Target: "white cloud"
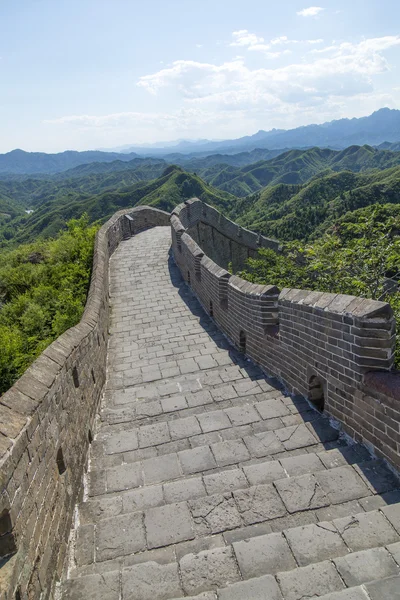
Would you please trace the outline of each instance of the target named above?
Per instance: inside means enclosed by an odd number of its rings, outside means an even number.
[[[325,8],[312,6],[301,10],[297,12],[297,15],[305,17],[312,17],[316,16],[324,10],[324,9]]]
[[[255,34],[249,32],[247,29],[242,30],[236,31],[232,33],[233,40],[230,44],[230,46],[253,46],[257,44],[262,44],[265,38],[259,37]]]

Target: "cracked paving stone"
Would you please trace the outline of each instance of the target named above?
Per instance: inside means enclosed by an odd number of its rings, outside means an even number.
[[[259,421],[260,417],[255,409],[252,405],[239,406],[226,409],[226,413],[228,416],[233,426],[238,426],[250,424]]]
[[[286,510],[282,501],[273,486],[268,485],[259,485],[246,490],[241,490],[233,492],[236,503],[246,525],[250,525],[256,523],[277,518],[286,515]]]
[[[100,600],[120,600],[120,585],[119,581],[120,577],[119,571],[111,571],[103,574],[93,574],[65,581],[62,586],[62,598],[66,600]]]
[[[357,499],[370,495],[370,491],[351,465],[346,467],[339,467],[325,471],[317,472],[315,476],[318,482],[329,497],[332,504],[338,504]]]
[[[310,564],[332,559],[336,557],[346,555],[348,550],[339,533],[331,523],[327,522],[323,522],[316,524],[312,524],[286,530],[284,532],[294,555],[297,561],[300,566],[306,566]]]
[[[276,434],[286,450],[292,450],[306,447],[311,446],[317,444],[319,440],[314,437],[304,424],[300,424],[276,430]]]
[[[217,463],[221,467],[239,463],[240,462],[250,460],[250,455],[243,441],[240,439],[238,440],[230,440],[214,444],[212,450]]]
[[[275,433],[271,431],[266,431],[266,432],[244,437],[243,439],[250,453],[254,457],[259,458],[278,453],[284,450],[282,443],[277,438]]]
[[[263,419],[265,420],[273,418],[286,416],[290,414],[290,412],[283,402],[278,398],[271,399],[265,400],[256,404],[255,403],[255,407]]]
[[[194,538],[191,515],[186,503],[177,503],[164,506],[156,507],[145,511],[145,526],[147,538],[147,545],[149,549],[165,546]]]
[[[321,508],[331,503],[313,475],[303,475],[298,477],[294,477],[287,479],[275,482],[275,486],[287,509],[291,513],[299,511]]]
[[[204,591],[218,589],[240,580],[240,576],[236,562],[231,548],[225,547],[203,551],[197,554],[186,554],[180,561],[180,569],[183,587],[186,594],[190,595],[198,594]]]
[[[354,516],[339,519],[335,519],[333,522],[342,536],[347,545],[353,552],[356,551],[382,546],[398,541],[399,536],[390,524],[379,511],[372,511],[368,513],[361,513]]]
[[[249,487],[245,476],[240,469],[232,469],[214,473],[204,476],[204,482],[208,494],[222,493],[228,491],[240,489]]]
[[[217,494],[189,502],[193,518],[196,524],[200,525],[204,524],[205,528],[208,533],[218,533],[227,530],[242,526],[242,521],[232,496],[229,492],[224,494]]]

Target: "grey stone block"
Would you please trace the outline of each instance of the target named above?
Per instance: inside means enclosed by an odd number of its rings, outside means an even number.
[[[371,600],[367,596],[364,590],[360,587],[356,587],[354,588],[346,589],[342,591],[329,594],[322,596],[319,600]],[[384,600],[382,597],[380,600]]]
[[[280,517],[286,514],[286,509],[281,499],[272,485],[265,484],[252,487],[247,490],[242,490],[233,492],[236,503],[246,525],[252,524]]]
[[[175,479],[181,475],[181,472],[176,454],[167,454],[164,456],[159,456],[143,461],[143,465],[144,481],[146,485],[162,482]]]
[[[273,431],[269,431],[261,433],[251,436],[247,436],[243,439],[250,453],[253,457],[260,458],[278,453],[284,450],[284,447]]]
[[[178,597],[182,595],[182,590],[179,579],[177,564],[173,564],[161,565],[154,562],[150,562],[126,568],[122,570],[122,592],[124,600],[156,600],[166,600]]]
[[[97,523],[96,528],[95,540],[96,550],[96,561],[103,561],[112,559],[132,553],[141,551],[146,548],[145,533],[143,523],[143,517],[141,513],[131,513],[133,514],[122,515],[103,520]]]
[[[192,474],[208,470],[216,467],[217,465],[209,447],[205,446],[179,452],[178,457],[184,474]]]
[[[399,488],[400,484],[399,480],[383,461],[379,460],[372,460],[360,463],[354,466],[356,471],[361,477],[369,488],[371,489],[373,493],[382,494]]]
[[[163,422],[147,425],[140,427],[139,432],[139,447],[142,448],[159,445],[170,441],[170,436],[167,423]]]
[[[212,494],[226,492],[243,488],[247,488],[248,484],[245,476],[240,469],[230,469],[204,476],[204,483],[208,494]]]
[[[340,467],[321,472],[315,474],[316,479],[327,494],[331,502],[335,504],[343,503],[370,495],[370,491],[351,465],[346,467]]]
[[[180,502],[205,496],[207,493],[201,477],[192,477],[194,478],[184,479],[164,484],[164,492],[166,503]]]
[[[240,580],[240,576],[234,556],[231,548],[217,548],[195,554],[189,554],[183,557],[180,562],[180,569],[183,587],[186,594],[197,594],[203,591],[211,590],[221,588]]]
[[[195,523],[202,525],[207,533],[217,533],[237,527],[243,524],[234,500],[230,494],[227,493],[223,495],[218,494],[190,501],[190,507]]]
[[[196,418],[193,416],[191,417],[181,418],[169,422],[169,428],[172,441],[173,440],[177,440],[189,437],[195,436],[202,433],[200,426]]]
[[[275,482],[275,486],[287,509],[291,513],[304,510],[308,510],[320,508],[326,506],[331,503],[313,475],[303,475],[299,477],[293,477]]]
[[[106,454],[111,454],[125,452],[138,449],[138,434],[136,429],[129,431],[123,431],[106,439],[104,443],[105,449]]]
[[[279,533],[272,533],[274,534],[265,535],[234,543],[233,547],[243,579],[249,579],[253,577],[259,577],[265,574],[274,574],[280,570],[288,570],[295,569],[297,566],[291,551],[283,535]]]
[[[280,462],[282,466],[285,470],[289,476],[299,476],[305,474],[309,474],[314,473],[317,471],[325,470],[325,466],[323,465],[321,461],[316,454],[305,454],[303,455],[290,457],[281,459]]]
[[[381,511],[400,535],[400,503],[387,506],[381,508]]]
[[[123,513],[138,511],[161,505],[164,501],[162,487],[161,485],[154,485],[149,487],[144,487],[125,492],[122,496]]]
[[[301,424],[277,430],[276,434],[286,450],[291,450],[299,448],[304,448],[316,444],[320,441],[314,437],[304,424]]]
[[[107,490],[109,492],[115,492],[139,487],[143,483],[142,472],[140,463],[134,463],[113,468],[106,470]]]
[[[98,574],[89,575],[65,581],[62,586],[62,597],[68,600],[99,600],[100,597],[103,600],[119,600],[120,596],[120,575],[119,571],[111,571],[100,575]]]
[[[186,540],[193,539],[194,535],[193,531],[191,515],[186,503],[176,503],[171,505],[156,507],[145,511],[145,524],[147,540],[147,545],[149,549],[165,546]]]
[[[251,485],[271,483],[280,479],[285,479],[287,476],[281,464],[277,461],[269,461],[267,462],[263,462],[243,467],[244,472]]]
[[[259,421],[260,417],[255,409],[252,405],[243,405],[226,409],[225,411],[229,418],[233,426],[238,426],[250,424]]]
[[[375,548],[354,553],[333,560],[341,576],[348,587],[358,586],[370,581],[381,579],[399,574],[399,569],[387,550],[383,548]]]
[[[323,596],[327,593],[339,591],[344,589],[344,585],[333,564],[329,561],[325,561],[300,568],[287,572],[281,572],[276,575],[285,600],[303,600],[306,598],[315,598]]]
[[[185,396],[174,396],[167,398],[162,398],[161,401],[162,411],[168,413],[187,408],[188,406]]]
[[[217,464],[221,467],[239,463],[240,462],[250,460],[250,455],[243,441],[239,439],[240,440],[230,440],[218,443],[212,445],[212,451],[216,460]]]
[[[206,412],[198,415],[198,419],[203,433],[206,433],[223,429],[227,428],[231,426],[230,420],[223,410],[219,410],[221,411]]]
[[[265,576],[251,580],[234,584],[226,588],[220,589],[218,593],[219,600],[282,600],[282,596],[278,586],[274,578],[270,575],[265,575]]]
[[[400,600],[400,576],[398,576],[367,584],[366,586],[365,586],[371,600]]]
[[[254,405],[261,416],[264,420],[285,416],[290,414],[289,410],[281,400],[277,398],[273,399],[265,400]]]
[[[295,556],[297,561],[300,566],[305,566],[347,554],[348,550],[337,530],[330,522],[322,522],[317,524],[313,524],[286,530],[285,535]]]
[[[396,563],[400,565],[400,542],[395,542],[397,543],[387,545],[387,549],[389,552],[393,557],[396,562]]]
[[[333,522],[342,536],[349,548],[353,551],[357,551],[382,546],[398,541],[398,535],[382,514],[377,511],[373,511],[368,513],[361,513],[350,517],[339,519],[335,519]]]

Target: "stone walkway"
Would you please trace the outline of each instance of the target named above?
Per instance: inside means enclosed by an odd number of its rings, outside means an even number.
[[[112,327],[110,332],[107,386],[93,446],[84,502],[78,506],[68,579],[62,583],[62,598],[70,600],[163,600],[186,597],[208,600],[303,600],[317,597],[324,600],[394,600],[400,598],[400,505],[399,482],[386,467],[357,445],[348,446],[335,429],[302,398],[291,398],[230,346],[185,285],[169,254],[170,229],[157,227],[121,243],[111,260]]]

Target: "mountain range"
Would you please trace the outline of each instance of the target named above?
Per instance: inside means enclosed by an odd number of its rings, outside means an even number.
[[[68,151],[56,154],[32,153],[17,149],[0,156],[0,175],[15,175],[52,174],[61,172],[90,163],[110,163],[115,161],[128,162],[140,157],[152,157],[161,158],[168,164],[180,164],[191,170],[198,168],[196,164],[192,165],[189,162],[208,159],[208,166],[223,163],[233,166],[244,166],[260,160],[267,160],[289,149],[304,149],[316,146],[323,148],[343,149],[353,145],[365,145],[376,146],[381,149],[400,150],[400,110],[383,108],[366,117],[336,120],[319,125],[309,125],[285,131],[274,129],[267,131],[261,130],[253,135],[232,140],[216,141],[203,140],[195,142],[179,142],[176,146],[156,147],[132,147],[121,152],[88,151],[84,152]]]

